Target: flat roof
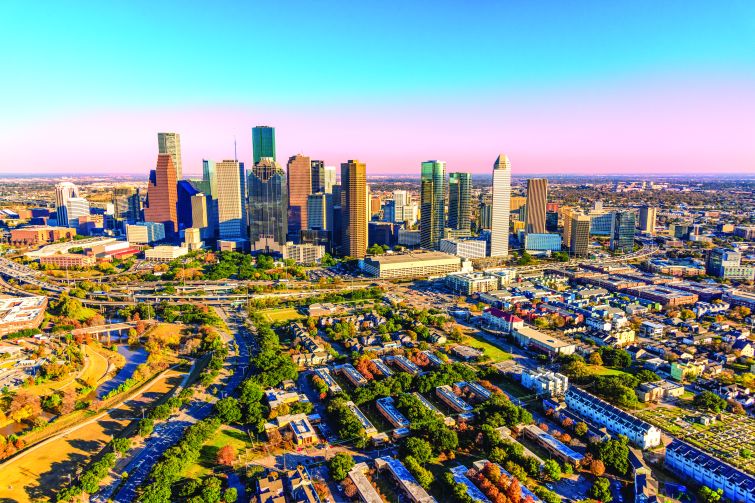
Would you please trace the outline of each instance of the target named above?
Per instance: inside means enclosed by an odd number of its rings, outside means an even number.
[[[387,456],[376,458],[378,462],[387,466],[397,481],[410,496],[413,501],[419,503],[436,503],[436,500],[425,491],[416,480],[402,462],[394,458]]]
[[[389,254],[367,257],[366,260],[382,265],[403,264],[410,262],[419,262],[441,260],[446,260],[460,262],[461,258],[457,256],[437,251],[428,251],[424,252],[415,252],[399,254]]]

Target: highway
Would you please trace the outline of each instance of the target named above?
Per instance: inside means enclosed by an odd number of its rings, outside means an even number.
[[[147,438],[144,448],[133,457],[124,470],[130,475],[123,484],[118,480],[101,490],[91,501],[102,503],[109,500],[123,503],[136,501],[138,488],[146,481],[153,467],[165,452],[179,441],[188,427],[209,416],[213,409],[214,401],[195,399],[182,411],[176,416],[156,426],[154,432]],[[249,365],[250,353],[253,343],[253,334],[244,324],[241,318],[234,313],[230,317],[220,309],[219,313],[224,318],[233,334],[239,351],[227,360],[227,368],[233,369],[233,374],[226,380],[219,395],[224,396],[233,395],[245,377]]]

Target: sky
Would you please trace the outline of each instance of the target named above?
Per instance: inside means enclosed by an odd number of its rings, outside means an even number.
[[[184,174],[201,173],[201,159],[233,158],[235,139],[239,160],[251,161],[251,126],[276,126],[278,162],[300,152],[333,165],[355,158],[367,163],[369,174],[418,173],[421,160],[445,159],[448,171],[489,172],[498,153],[508,154],[515,174],[588,174],[755,173],[755,4],[752,0],[702,1],[456,1],[195,1],[63,2],[3,0],[0,11],[0,174],[146,174],[156,163],[158,130],[181,133]]]

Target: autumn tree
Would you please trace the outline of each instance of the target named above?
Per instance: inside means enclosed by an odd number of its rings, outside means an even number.
[[[605,472],[605,468],[604,463],[600,460],[593,460],[590,464],[590,471],[594,476],[598,477],[602,476]]]
[[[235,449],[230,445],[226,445],[219,449],[217,455],[216,460],[219,465],[226,466],[231,466],[234,461],[236,456]]]
[[[11,402],[8,413],[8,417],[18,423],[26,420],[31,421],[37,417],[42,413],[41,401],[39,396],[28,391],[22,389],[17,391]]]

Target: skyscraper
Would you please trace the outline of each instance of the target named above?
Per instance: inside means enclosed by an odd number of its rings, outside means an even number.
[[[217,203],[218,235],[219,239],[243,239],[247,237],[246,228],[246,192],[244,170],[244,164],[236,160],[224,160],[215,164],[215,174],[217,182]]]
[[[184,229],[194,227],[193,220],[192,199],[195,195],[200,193],[191,183],[185,180],[179,180],[177,187],[177,210],[179,229]]]
[[[438,249],[442,238],[445,222],[445,173],[446,163],[442,161],[433,160],[422,162],[421,169],[420,208],[420,231],[421,247],[429,249]]]
[[[117,223],[128,224],[133,224],[140,220],[140,210],[138,190],[131,186],[120,186],[114,188],[113,197],[114,213],[114,217]]]
[[[324,161],[320,160],[311,160],[311,193],[325,192],[325,170]]]
[[[156,168],[150,172],[149,181],[147,189],[147,203],[144,211],[145,221],[149,222],[162,223],[165,228],[166,236],[172,236],[178,229],[177,202],[177,177],[171,154],[162,153],[158,155]]]
[[[211,238],[212,236],[212,229],[208,217],[207,205],[208,199],[203,193],[199,192],[191,197],[192,227],[199,229],[202,239]]]
[[[263,158],[271,158],[274,162],[276,158],[275,129],[273,127],[265,126],[257,126],[252,128],[253,144],[253,157],[255,166]]]
[[[158,154],[170,154],[176,173],[176,180],[182,180],[182,166],[180,140],[180,135],[177,133],[167,132],[158,133]]]
[[[641,231],[654,235],[657,218],[657,210],[655,207],[645,206],[641,206],[639,213],[639,227]]]
[[[634,244],[635,224],[635,213],[628,211],[616,211],[614,219],[614,225],[612,231],[610,245],[610,250],[622,253],[628,253],[633,251]]]
[[[286,173],[276,161],[270,157],[263,157],[259,162],[255,164],[248,176],[249,213],[250,227],[250,239],[252,250],[256,251],[271,252],[280,251],[285,244],[287,235],[287,205],[288,198],[286,180]]]
[[[57,217],[58,226],[67,227],[69,218],[68,213],[68,203],[70,199],[79,197],[79,190],[77,186],[70,182],[62,182],[55,185],[56,218]]]
[[[455,172],[449,174],[449,183],[448,181],[449,193],[448,227],[457,230],[469,230],[471,222],[471,173],[466,173]]]
[[[364,258],[366,254],[368,238],[367,225],[367,198],[366,165],[356,160],[351,160],[341,164],[341,193],[342,245],[341,254],[357,258]]]
[[[312,163],[310,158],[299,154],[289,158],[287,166],[288,198],[288,239],[297,243],[300,242],[300,231],[307,228],[307,198],[312,192]]]
[[[547,179],[541,178],[532,178],[527,180],[526,222],[526,232],[531,233],[542,234],[546,232],[546,215],[547,193]]]
[[[324,192],[333,194],[333,187],[337,182],[337,177],[336,168],[333,166],[325,166],[324,171]]]
[[[569,244],[570,254],[574,257],[587,257],[589,252],[590,228],[590,216],[572,211],[571,216],[571,222],[569,226],[570,232]]]
[[[510,212],[511,184],[511,167],[509,159],[506,155],[500,154],[496,160],[493,167],[491,222],[490,251],[490,257],[508,257],[509,226]]]
[[[322,230],[324,231],[331,230],[332,224],[332,195],[321,192],[309,195],[307,201],[307,229],[314,230]]]
[[[572,216],[574,210],[570,207],[564,206],[559,209],[563,222],[563,231],[562,238],[563,244],[566,248],[570,248],[571,234]]]

